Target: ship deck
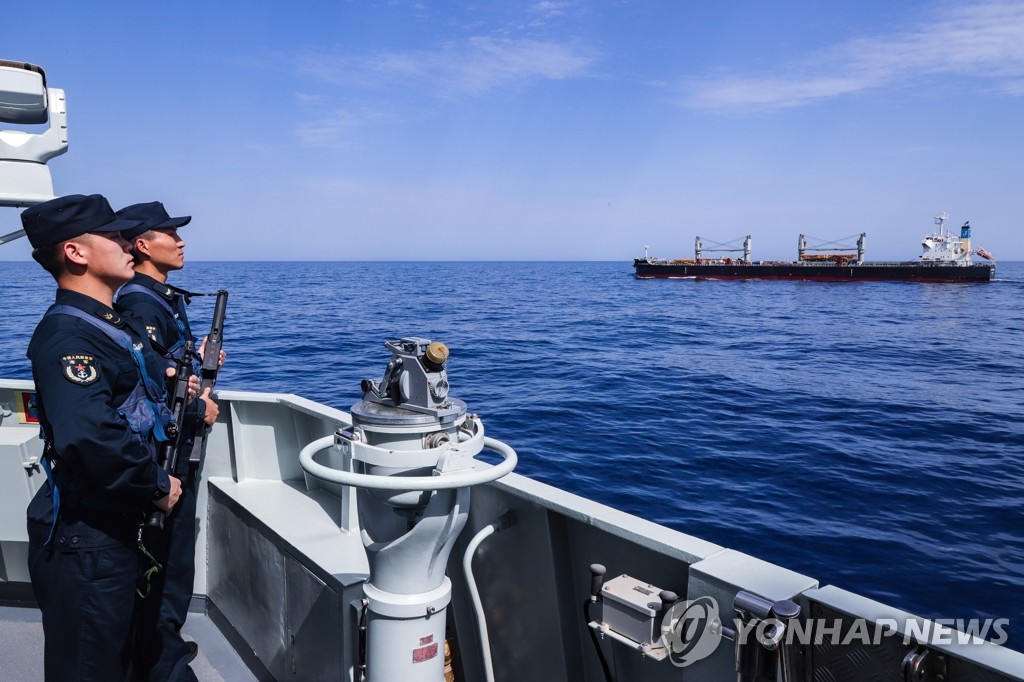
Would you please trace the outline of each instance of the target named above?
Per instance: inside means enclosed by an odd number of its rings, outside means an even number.
[[[43,681],[43,634],[40,611],[29,603],[15,606],[0,606],[0,641],[4,642],[3,651],[4,668],[0,673],[0,679],[21,682]],[[208,615],[201,613],[191,613],[182,631],[184,639],[199,643],[199,655],[190,665],[201,682],[254,682],[259,679],[249,669]]]
[[[484,679],[483,651],[489,651],[499,679],[565,680],[569,682],[602,679],[599,651],[609,658],[619,680],[654,682],[678,679],[678,669],[669,661],[652,659],[623,639],[594,643],[580,609],[591,589],[590,564],[600,562],[616,575],[717,604],[731,619],[739,591],[769,602],[796,600],[803,612],[849,631],[857,621],[895,634],[873,641],[836,646],[827,642],[800,650],[808,679],[899,679],[901,661],[920,645],[949,659],[954,679],[1024,682],[1024,654],[980,640],[951,641],[936,629],[921,637],[922,619],[763,560],[636,517],[511,472],[499,481],[475,487],[468,520],[447,567],[453,590],[449,629],[457,680]],[[344,426],[350,417],[342,412],[293,395],[221,391],[221,415],[210,437],[199,501],[195,600],[183,633],[201,646],[194,668],[200,680],[350,680],[359,657],[357,627],[368,567],[352,488],[306,479],[298,463],[298,450]],[[13,412],[0,420],[0,521],[0,577],[0,654],[4,659],[0,680],[41,680],[43,645],[39,612],[30,606],[23,510],[42,477],[25,475],[42,449],[34,424],[21,424]],[[733,645],[720,641],[708,655],[687,668],[686,678],[698,682],[736,680]],[[511,526],[475,547],[469,539],[502,516],[513,520]],[[13,404],[14,391],[31,391],[31,382],[0,379],[0,404]],[[482,596],[479,611],[469,600],[471,578]],[[464,571],[464,558],[473,559],[475,578]],[[489,630],[489,646],[483,647],[482,624]]]

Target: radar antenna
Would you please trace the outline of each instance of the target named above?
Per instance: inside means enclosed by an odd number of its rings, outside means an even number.
[[[64,90],[46,87],[45,73],[40,67],[22,62],[0,60],[0,124],[12,124],[16,126],[49,124],[43,133],[34,134],[15,129],[0,130],[0,177],[4,177],[4,186],[0,188],[0,207],[28,207],[54,198],[52,179],[47,163],[50,159],[68,151],[67,124]],[[25,235],[23,229],[0,236],[0,245]]]

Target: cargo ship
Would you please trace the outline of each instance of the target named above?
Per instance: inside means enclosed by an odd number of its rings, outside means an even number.
[[[995,267],[993,255],[983,248],[971,249],[971,228],[969,221],[962,224],[959,237],[943,226],[949,214],[943,213],[934,218],[937,229],[922,240],[923,253],[916,260],[901,262],[868,262],[864,260],[866,233],[859,234],[855,248],[812,248],[807,246],[807,236],[799,235],[798,261],[751,261],[751,236],[744,237],[742,248],[703,249],[701,236],[696,238],[694,258],[670,260],[650,257],[646,246],[644,258],[635,258],[634,265],[636,278],[758,279],[832,281],[988,282],[994,278]],[[742,251],[741,257],[704,257],[705,251]],[[979,263],[972,260],[975,254],[989,263]]]

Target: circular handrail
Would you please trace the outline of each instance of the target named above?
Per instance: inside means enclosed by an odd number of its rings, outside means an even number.
[[[303,447],[299,454],[300,466],[310,475],[323,480],[344,485],[370,489],[407,491],[412,490],[436,490],[460,488],[491,482],[511,472],[517,464],[517,455],[511,447],[500,441],[486,436],[483,443],[484,449],[491,450],[504,458],[502,462],[483,470],[459,471],[432,476],[419,476],[411,477],[375,475],[344,471],[325,466],[315,461],[314,455],[334,444],[335,437],[331,435],[316,440]]]

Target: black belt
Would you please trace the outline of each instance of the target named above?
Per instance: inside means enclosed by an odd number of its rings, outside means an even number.
[[[66,508],[62,506],[54,535],[54,544],[59,549],[85,549],[102,546],[109,543],[109,538],[130,546],[137,542],[139,529],[144,521],[144,511],[120,511],[78,507]],[[61,542],[62,537],[67,544]]]

